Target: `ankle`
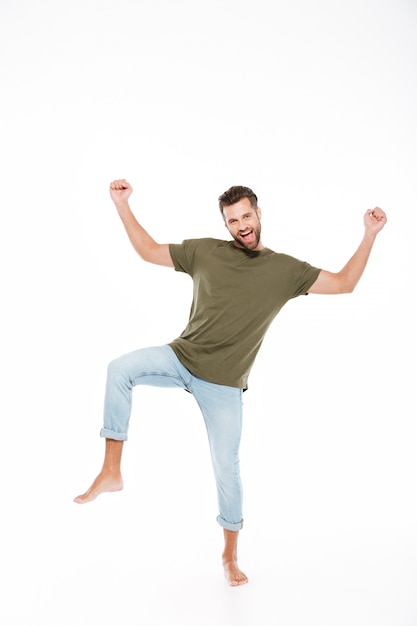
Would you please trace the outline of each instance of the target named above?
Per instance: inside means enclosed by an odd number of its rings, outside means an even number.
[[[222,555],[222,560],[224,564],[231,563],[236,563],[237,561],[237,553],[234,551],[230,552],[230,551],[225,550]]]

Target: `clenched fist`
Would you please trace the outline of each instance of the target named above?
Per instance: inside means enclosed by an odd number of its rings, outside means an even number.
[[[110,185],[110,195],[112,199],[116,206],[126,203],[131,194],[133,190],[130,184],[124,179],[119,179],[113,181]]]
[[[365,214],[364,219],[365,228],[367,232],[374,235],[378,234],[382,229],[385,225],[387,220],[386,215],[384,211],[378,207],[377,207],[372,210],[368,210]]]

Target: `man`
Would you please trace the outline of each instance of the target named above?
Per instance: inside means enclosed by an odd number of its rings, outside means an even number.
[[[319,269],[285,254],[278,254],[263,246],[261,239],[261,213],[255,193],[247,187],[233,186],[219,197],[219,207],[232,241],[209,239],[186,240],[181,244],[159,244],[146,232],[133,215],[128,202],[133,187],[123,178],[110,183],[110,194],[134,248],[143,260],[191,274],[195,286],[188,325],[181,335],[168,345],[142,349],[120,357],[109,364],[104,405],[104,425],[100,435],[107,440],[103,468],[86,493],[75,498],[76,503],[87,503],[102,493],[122,490],[123,484],[120,467],[123,443],[127,438],[133,387],[141,384],[185,389],[193,394],[202,412],[206,425],[217,488],[219,509],[218,521],[224,532],[225,543],[222,558],[227,581],[234,587],[249,581],[238,565],[237,554],[238,534],[243,525],[242,506],[242,492],[239,470],[239,450],[242,414],[242,393],[247,387],[248,375],[268,327],[284,304],[290,299],[303,294],[338,294],[352,292],[364,271],[376,237],[386,223],[385,213],[379,208],[367,211],[364,217],[365,232],[359,247],[345,266],[337,273]]]

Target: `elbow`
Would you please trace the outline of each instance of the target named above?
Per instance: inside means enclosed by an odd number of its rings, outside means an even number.
[[[351,294],[354,290],[355,286],[350,286],[348,287],[342,292],[346,294]]]
[[[141,259],[146,262],[152,263],[152,256],[146,253],[142,252],[138,253]]]
[[[136,248],[136,251],[142,260],[149,263],[155,263],[155,256],[158,248],[149,246],[147,247]]]
[[[340,293],[343,294],[349,294],[353,292],[355,288],[356,284],[348,281],[347,281],[343,283],[342,282]]]
[[[338,295],[344,294],[348,294],[352,293],[356,285],[346,280],[338,280],[338,281],[334,283],[331,290],[326,293],[330,293]]]
[[[349,294],[353,292],[357,284],[358,280],[356,280],[354,276],[345,275],[347,274],[343,272],[339,274],[338,289],[339,287],[338,293],[343,294]]]

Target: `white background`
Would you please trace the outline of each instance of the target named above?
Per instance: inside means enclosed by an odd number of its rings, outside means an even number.
[[[5,626],[163,625],[410,626],[417,624],[417,555],[415,353],[415,255],[417,143],[417,6],[413,0],[286,0],[137,1],[131,0],[1,1],[0,6],[1,330],[1,623]],[[222,533],[215,521],[217,505],[203,423],[193,398],[182,392],[144,388],[137,391],[123,466],[125,490],[80,507],[71,500],[90,485],[102,463],[103,441],[98,437],[107,362],[125,351],[174,339],[185,327],[192,293],[189,277],[143,263],[132,249],[107,192],[110,180],[124,176],[133,184],[132,209],[159,242],[202,236],[226,237],[216,197],[233,183],[253,187],[263,210],[263,244],[337,272],[361,240],[365,209],[382,206],[389,222],[378,238],[365,274],[353,295],[333,297],[311,296],[289,302],[272,326],[251,375],[245,406],[241,464],[245,490],[245,527],[240,536],[240,564],[251,580],[248,586],[230,590],[221,572]]]

